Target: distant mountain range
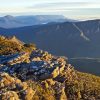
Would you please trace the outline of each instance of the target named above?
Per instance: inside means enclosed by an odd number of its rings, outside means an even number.
[[[1,35],[12,36],[14,35],[25,42],[33,42],[40,48],[44,50],[46,50],[53,54],[57,55],[61,55],[69,57],[69,58],[74,57],[100,57],[100,20],[88,20],[90,21],[74,22],[70,22],[58,23],[54,23],[42,25],[29,26],[25,27],[15,28],[8,29],[0,28],[0,33]]]
[[[5,28],[13,28],[18,27],[29,26],[34,25],[45,24],[55,22],[63,22],[68,21],[69,22],[76,21],[74,20],[68,19],[65,17],[61,15],[37,15],[31,16],[33,15],[29,16],[14,16],[16,17],[9,15],[7,15],[3,17],[0,17],[0,27]]]

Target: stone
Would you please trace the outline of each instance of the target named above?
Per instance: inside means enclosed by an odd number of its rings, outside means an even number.
[[[34,91],[30,88],[29,88],[25,90],[26,94],[25,96],[25,100],[32,100],[33,97],[35,93],[35,91]]]
[[[1,99],[4,100],[20,100],[17,93],[13,91],[8,91],[6,92],[1,95]]]
[[[59,67],[56,67],[51,74],[52,79],[53,78],[56,78],[59,74]]]

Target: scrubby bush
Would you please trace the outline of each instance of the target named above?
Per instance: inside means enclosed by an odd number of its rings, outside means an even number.
[[[22,42],[22,45],[19,41],[19,40],[16,39],[16,41],[14,41],[11,39],[6,38],[2,36],[0,36],[0,55],[4,55],[13,54],[17,52],[30,52],[36,48],[35,44],[23,44]]]

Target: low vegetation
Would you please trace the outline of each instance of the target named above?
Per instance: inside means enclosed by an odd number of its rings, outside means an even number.
[[[34,50],[36,49],[36,48],[35,44],[25,44],[17,39],[16,37],[7,38],[3,36],[0,36],[0,55],[4,55],[13,54],[19,52],[29,52],[29,53]]]

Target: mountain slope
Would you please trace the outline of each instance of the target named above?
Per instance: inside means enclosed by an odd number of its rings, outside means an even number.
[[[68,59],[64,57],[60,57],[49,54],[49,53],[42,50],[36,48],[31,51],[31,53],[28,52],[24,50],[25,51],[20,51],[6,55],[3,52],[2,55],[0,57],[0,100],[14,99],[17,100],[21,99],[24,100],[94,100],[99,100],[100,98],[100,77],[95,76],[90,74],[82,73],[75,70],[71,64],[68,64]],[[4,47],[8,45],[11,40],[8,38],[4,37],[0,37],[1,38],[0,43],[3,41],[5,42],[5,38],[7,40],[8,44],[2,46]],[[18,47],[14,41],[13,42],[16,46],[17,49]],[[23,45],[25,44],[21,44],[17,42],[19,45]],[[16,39],[16,40],[20,41],[17,39]]]
[[[76,57],[91,57],[95,58],[96,57],[100,57],[100,52],[99,54],[100,48],[99,44],[100,36],[100,29],[99,31],[100,25],[100,21],[98,20],[92,20],[88,21],[78,22],[74,22],[56,23],[43,25],[31,26],[19,28],[7,29],[0,29],[0,34],[3,35],[9,36],[9,35],[13,36],[14,35],[16,36],[25,42],[33,42],[38,45],[38,47],[44,50],[46,50],[52,53],[52,54],[61,55],[67,56],[71,58]]]

